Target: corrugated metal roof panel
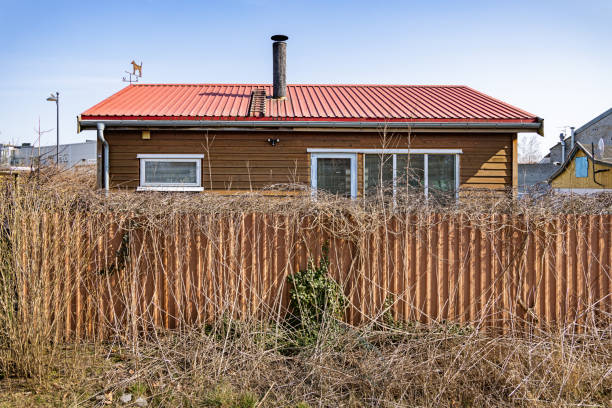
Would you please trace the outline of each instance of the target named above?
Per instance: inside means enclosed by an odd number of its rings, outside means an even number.
[[[264,89],[267,95],[272,95],[272,86],[268,84],[132,84],[87,110],[81,115],[83,119],[120,119],[124,118],[178,120],[184,119],[265,120],[353,120],[357,121],[378,120],[398,121],[411,120],[464,121],[489,121],[536,122],[536,116],[466,86],[438,85],[287,85],[287,99],[277,100],[268,97],[265,101],[265,115],[251,116],[249,110],[253,89]]]

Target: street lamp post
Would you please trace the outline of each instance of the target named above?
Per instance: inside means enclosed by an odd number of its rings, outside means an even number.
[[[50,95],[46,100],[48,101],[55,102],[56,104],[56,165],[59,165],[59,92],[56,92],[55,95],[52,93]]]

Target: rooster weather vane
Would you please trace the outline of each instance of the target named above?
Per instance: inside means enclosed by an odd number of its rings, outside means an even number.
[[[132,59],[131,64],[133,69],[132,72],[126,71],[125,71],[129,76],[128,78],[124,77],[122,78],[123,82],[129,82],[130,84],[134,82],[138,82],[138,79],[142,77],[142,62],[138,64],[133,60]]]

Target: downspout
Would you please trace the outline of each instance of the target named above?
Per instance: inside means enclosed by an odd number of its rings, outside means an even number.
[[[109,191],[109,146],[107,142],[104,137],[104,130],[105,126],[104,123],[99,122],[97,125],[97,136],[100,141],[103,145],[103,183],[105,191]]]
[[[596,180],[595,174],[599,172],[600,171],[596,171],[595,164],[595,160],[594,145],[595,144],[591,143],[592,169],[592,174],[593,182],[602,187],[605,187],[604,184],[600,183]],[[588,161],[588,156],[587,159]]]

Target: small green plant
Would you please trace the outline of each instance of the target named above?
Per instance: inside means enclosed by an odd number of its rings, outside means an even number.
[[[329,265],[328,248],[327,244],[322,247],[322,256],[317,267],[311,258],[306,268],[288,277],[290,285],[289,291],[291,315],[289,319],[290,326],[299,335],[295,338],[300,346],[311,344],[316,341],[317,335],[324,324],[333,324],[342,318],[347,305],[347,300],[340,286],[329,274]]]
[[[395,328],[399,328],[400,326],[394,316],[392,310],[395,300],[392,295],[388,295],[385,299],[383,312],[382,319],[384,324],[388,327]]]
[[[207,393],[203,401],[204,406],[208,407],[227,408],[254,408],[257,404],[258,399],[256,395],[250,392],[246,392],[236,393],[231,386],[225,385],[219,385],[212,391]]]
[[[254,394],[247,392],[246,393],[242,393],[238,396],[236,400],[232,406],[232,408],[254,408],[257,404],[257,398]]]
[[[136,397],[146,395],[147,393],[148,388],[146,384],[140,382],[136,382],[131,385],[128,389],[128,391],[136,396]]]

